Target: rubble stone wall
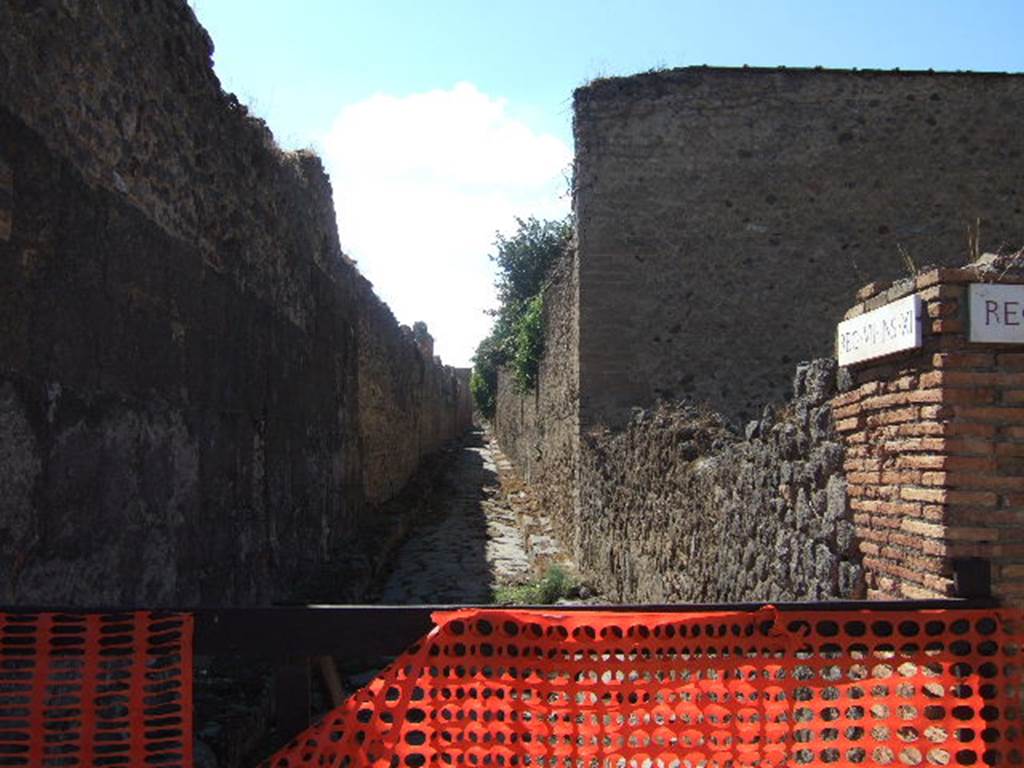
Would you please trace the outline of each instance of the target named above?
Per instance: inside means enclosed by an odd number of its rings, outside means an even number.
[[[624,602],[792,601],[863,597],[864,585],[843,472],[843,449],[834,430],[828,398],[835,393],[835,362],[821,359],[798,368],[793,400],[777,410],[769,409],[739,437],[714,413],[689,407],[664,405],[638,412],[623,431],[584,431],[580,453],[580,538],[575,552],[582,567],[603,591]]]
[[[328,178],[315,155],[279,151],[266,127],[221,90],[211,66],[212,45],[184,0],[86,3],[46,0],[0,4],[0,592],[7,603],[103,605],[242,604],[291,598],[306,580],[328,573],[341,582],[352,539],[381,499],[398,488],[421,457],[468,426],[468,387],[405,336],[340,249]],[[417,436],[384,462],[380,444],[394,433]]]

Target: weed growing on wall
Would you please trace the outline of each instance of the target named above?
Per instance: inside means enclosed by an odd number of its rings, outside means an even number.
[[[515,354],[512,360],[512,368],[517,389],[521,392],[531,391],[535,388],[540,359],[543,352],[544,335],[543,320],[543,291],[535,296],[528,302],[525,310],[516,324]]]
[[[517,231],[508,237],[498,233],[495,242],[497,253],[491,256],[498,269],[496,285],[500,306],[493,312],[494,322],[491,332],[479,345],[473,359],[474,367],[471,379],[471,388],[477,408],[487,418],[493,417],[496,405],[498,369],[503,366],[511,367],[517,387],[522,393],[535,387],[540,358],[543,352],[543,290],[544,282],[551,267],[568,246],[573,230],[572,220],[540,221],[532,217],[526,220],[517,219]]]
[[[497,604],[504,605],[552,605],[572,594],[577,585],[574,579],[562,566],[553,565],[548,567],[540,579],[525,584],[499,587],[495,590],[494,599]]]

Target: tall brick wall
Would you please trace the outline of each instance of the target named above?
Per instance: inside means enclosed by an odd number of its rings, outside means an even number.
[[[963,269],[937,269],[892,285],[872,283],[859,294],[860,302],[846,314],[850,318],[916,291],[923,303],[923,347],[851,367],[850,389],[833,400],[837,425],[847,447],[846,471],[856,528],[871,597],[929,597],[953,594],[954,559],[980,558],[991,563],[994,593],[1010,603],[1024,604],[1024,354],[1019,347],[968,342],[966,293],[969,282],[1022,283],[1024,278],[1007,270],[972,267]]]
[[[580,390],[582,423],[624,424],[632,408],[663,400],[696,399],[740,423],[757,415],[764,403],[783,400],[795,362],[831,354],[834,327],[854,290],[870,279],[892,279],[906,272],[901,247],[920,267],[938,258],[959,262],[966,248],[966,228],[980,220],[981,241],[993,248],[1018,243],[1024,230],[1024,132],[1024,76],[862,71],[735,69],[697,67],[597,81],[575,92],[575,202],[580,254]]]
[[[469,424],[464,393],[453,370],[420,353],[341,252],[327,175],[314,155],[279,151],[266,127],[220,89],[209,59],[213,47],[184,0],[78,3],[0,3],[0,593],[5,601],[41,604],[237,604],[292,598],[313,575],[328,574],[349,599],[359,591],[345,564],[372,505],[403,482],[419,457]],[[414,441],[404,442],[393,467],[381,460],[376,419]],[[402,397],[403,407],[380,416]]]

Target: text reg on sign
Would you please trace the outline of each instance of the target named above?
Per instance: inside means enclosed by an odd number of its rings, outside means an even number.
[[[969,338],[971,342],[990,343],[1024,344],[1024,285],[971,284],[969,287],[968,300],[970,323]]]

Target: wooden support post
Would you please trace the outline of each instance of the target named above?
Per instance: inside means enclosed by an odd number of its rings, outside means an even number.
[[[318,662],[321,674],[325,685],[330,695],[332,707],[337,707],[344,701],[344,691],[334,656],[327,655],[318,657]]]

